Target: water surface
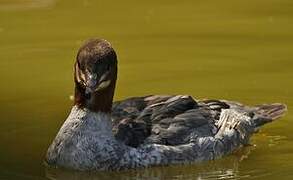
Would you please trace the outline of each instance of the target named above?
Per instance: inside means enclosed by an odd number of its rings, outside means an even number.
[[[91,37],[100,37],[109,40],[117,50],[119,61],[119,75],[115,99],[119,100],[127,97],[151,94],[189,94],[197,98],[218,98],[238,101],[249,104],[280,102],[287,103],[289,110],[293,108],[292,98],[293,86],[293,0],[250,0],[246,1],[224,0],[220,1],[214,0],[185,0],[181,1],[169,0],[158,1],[152,0],[141,2],[130,0],[112,2],[104,0],[0,0],[0,7],[0,114],[0,179],[110,179],[114,177],[118,179],[252,179],[293,179],[293,168],[292,115],[290,111],[278,122],[268,125],[252,138],[252,144],[257,145],[248,147],[222,159],[197,165],[160,167],[143,170],[114,173],[82,173],[45,169],[43,165],[43,160],[46,150],[69,112],[72,102],[69,97],[73,94],[72,68],[77,50],[83,41]]]

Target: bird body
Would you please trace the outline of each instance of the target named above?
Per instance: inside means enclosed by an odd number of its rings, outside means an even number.
[[[261,126],[278,118],[286,111],[286,106],[278,103],[272,104],[265,104],[253,107],[245,106],[239,103],[222,100],[197,100],[187,95],[153,95],[141,97],[135,97],[112,103],[117,73],[117,61],[115,52],[109,43],[104,40],[89,40],[79,51],[75,68],[75,103],[70,113],[47,152],[46,161],[50,166],[81,170],[117,170],[138,168],[162,165],[195,163],[219,158],[230,153],[248,143],[250,136],[258,130]]]

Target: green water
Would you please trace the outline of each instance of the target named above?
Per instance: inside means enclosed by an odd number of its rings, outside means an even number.
[[[131,179],[242,179],[293,179],[293,131],[292,118],[293,66],[293,0],[287,0],[204,0],[167,0],[150,0],[143,2],[128,0],[112,2],[105,0],[0,0],[0,155],[0,179]],[[286,116],[279,121],[268,125],[252,138],[252,143],[257,146],[248,147],[223,159],[198,165],[184,166],[158,167],[145,170],[110,173],[82,173],[45,169],[42,163],[47,148],[66,117],[72,103],[69,97],[73,94],[72,68],[77,50],[81,43],[90,37],[100,37],[109,40],[117,50],[119,61],[119,75],[115,99],[148,94],[190,94],[197,98],[222,98],[250,104],[277,102],[282,102],[288,105],[289,111]]]

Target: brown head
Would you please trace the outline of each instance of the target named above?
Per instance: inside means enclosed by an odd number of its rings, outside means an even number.
[[[75,64],[74,81],[75,79],[75,97],[74,104],[81,108],[87,108],[92,111],[110,113],[111,111],[112,104],[114,93],[117,76],[117,57],[115,52],[110,43],[105,40],[99,39],[91,39],[86,42],[81,47],[78,52]]]

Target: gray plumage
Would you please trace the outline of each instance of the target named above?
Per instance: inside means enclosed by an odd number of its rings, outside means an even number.
[[[240,147],[248,143],[250,136],[257,131],[260,126],[281,116],[286,110],[286,106],[281,104],[262,105],[254,107],[244,106],[238,103],[226,101],[215,100],[195,101],[191,96],[169,96],[155,96],[137,97],[115,102],[112,109],[112,113],[96,112],[91,111],[85,108],[73,107],[69,116],[61,128],[52,144],[49,148],[46,157],[46,161],[49,165],[54,166],[80,170],[116,170],[146,167],[160,165],[193,163],[216,159],[230,153]]]

